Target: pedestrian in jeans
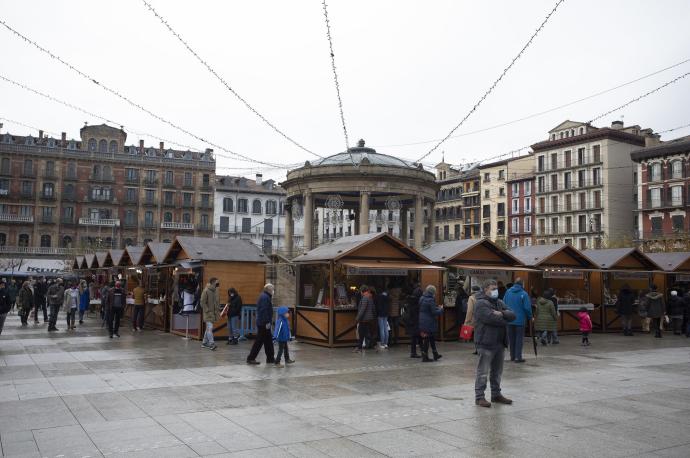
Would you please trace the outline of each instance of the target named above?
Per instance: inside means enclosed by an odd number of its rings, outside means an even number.
[[[651,319],[651,328],[654,332],[656,338],[662,338],[661,321],[664,318],[665,306],[662,294],[657,291],[657,286],[652,284],[651,291],[646,295],[647,317]]]
[[[12,304],[10,300],[10,296],[4,280],[0,281],[0,336],[2,332],[7,314],[9,313],[12,307]]]
[[[246,360],[247,364],[254,365],[260,364],[256,358],[263,345],[266,358],[266,363],[269,364],[275,363],[273,342],[271,331],[271,327],[273,312],[273,308],[272,297],[275,290],[273,285],[269,283],[264,286],[264,288],[257,301],[256,321],[257,327],[257,335],[254,343]]]
[[[216,289],[219,285],[218,280],[214,277],[212,277],[202,292],[200,300],[200,304],[203,315],[203,320],[205,323],[205,331],[202,343],[202,348],[206,348],[212,350],[216,350],[217,347],[214,342],[213,329],[214,324],[219,318],[219,303]]]
[[[86,280],[82,280],[79,284],[79,325],[83,324],[84,314],[88,311],[90,302],[90,291],[87,284]]]
[[[121,286],[121,282],[117,281],[115,284],[114,288],[110,289],[108,293],[108,321],[109,337],[113,339],[113,335],[119,338],[120,337],[119,332],[120,323],[126,302],[126,293]]]
[[[145,310],[146,298],[146,294],[145,290],[139,282],[133,291],[134,305],[132,319],[132,325],[134,331],[142,331],[144,326]]]
[[[50,313],[49,317],[48,332],[57,331],[56,325],[60,307],[62,306],[64,299],[64,291],[62,278],[58,278],[56,282],[55,282],[48,288],[47,297]]]
[[[379,335],[379,347],[382,349],[388,349],[389,331],[388,319],[390,310],[390,297],[387,291],[384,289],[377,297],[375,301]]]
[[[553,302],[545,297],[539,297],[536,304],[534,328],[538,334],[539,332],[542,345],[547,345],[547,343],[552,342],[553,333],[557,327],[557,314]]]
[[[74,281],[69,289],[65,290],[64,295],[63,308],[66,314],[67,331],[76,329],[75,324],[77,309],[79,305],[79,294],[78,285],[76,281]]]
[[[291,336],[289,324],[290,313],[288,307],[282,306],[277,309],[277,315],[275,327],[274,339],[278,342],[279,350],[274,363],[276,367],[284,367],[281,363],[281,358],[284,352],[285,358],[285,363],[290,364],[294,363],[294,360],[290,359],[289,354],[288,343],[291,339]]]
[[[504,297],[504,304],[517,316],[513,322],[509,323],[507,328],[510,352],[510,360],[519,363],[525,362],[523,355],[523,344],[525,332],[525,326],[532,320],[532,313],[531,302],[528,294],[524,289],[522,279],[518,277],[511,288],[508,289]]]
[[[506,308],[502,301],[498,299],[498,292],[496,280],[484,280],[482,291],[478,293],[474,312],[475,338],[479,355],[475,384],[475,404],[482,407],[491,407],[491,403],[485,399],[485,392],[487,385],[487,378],[489,378],[491,387],[491,401],[504,404],[513,404],[511,400],[502,395],[500,386],[503,369],[504,349],[508,346],[506,326],[515,319],[515,314],[510,310]]]
[[[356,352],[362,352],[365,348],[366,343],[370,338],[370,325],[375,322],[375,306],[374,301],[368,286],[364,285],[360,288],[361,298],[359,303],[358,312],[356,317],[357,329],[359,335],[358,344],[353,351]]]
[[[243,308],[242,298],[234,287],[231,287],[228,291],[228,303],[227,305],[228,309],[227,318],[228,338],[227,345],[238,345],[238,336],[240,332],[238,322],[240,321],[242,306]]]
[[[421,345],[422,362],[429,362],[436,361],[442,357],[437,350],[435,342],[435,335],[438,331],[438,318],[443,312],[443,305],[437,307],[436,300],[436,288],[432,285],[428,285],[425,289],[425,291],[419,302],[419,329],[421,340]],[[432,351],[433,359],[429,358],[429,347]]]

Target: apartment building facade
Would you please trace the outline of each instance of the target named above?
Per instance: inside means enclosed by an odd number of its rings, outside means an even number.
[[[598,128],[586,123],[567,120],[550,131],[548,140],[532,145],[535,168],[536,229],[535,244],[569,243],[581,249],[607,246],[631,238],[633,226],[633,211],[637,201],[634,197],[634,167],[629,153],[645,145],[645,139],[653,136],[651,129],[641,129],[636,125],[625,127],[622,121],[614,121],[610,127]]]
[[[213,207],[213,185],[215,174],[215,161],[212,150],[197,152],[167,149],[162,142],[156,147],[146,147],[142,139],[138,146],[126,144],[127,134],[123,129],[104,125],[82,126],[79,140],[69,139],[64,132],[59,140],[39,132],[37,137],[0,133],[0,252],[17,251],[23,253],[50,254],[85,248],[114,248],[154,241],[172,240],[177,233],[212,237]]]
[[[508,247],[529,246],[533,244],[534,204],[534,160],[531,154],[509,161],[509,169],[513,169],[508,176],[507,182],[508,204]]]
[[[254,180],[248,178],[235,176],[218,176],[215,187],[214,230],[214,238],[237,238],[249,240],[267,253],[281,252],[285,247],[285,214],[286,192],[273,180],[263,180],[262,174],[257,174]],[[295,231],[294,238],[297,249],[303,245],[303,219],[295,220]]]
[[[443,161],[436,165],[437,181],[440,185],[435,208],[435,240],[452,240],[481,238],[480,195],[480,178],[477,164],[472,164],[459,168],[454,168]]]
[[[636,182],[637,207],[634,215],[635,242],[647,251],[687,251],[690,247],[690,227],[688,220],[690,213],[690,135],[641,149],[633,150],[631,157],[637,167]]]

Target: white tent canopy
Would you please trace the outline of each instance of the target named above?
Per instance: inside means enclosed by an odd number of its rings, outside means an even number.
[[[43,259],[21,258],[0,258],[0,276],[57,276],[62,275],[71,271],[71,267],[70,262],[60,259]]]

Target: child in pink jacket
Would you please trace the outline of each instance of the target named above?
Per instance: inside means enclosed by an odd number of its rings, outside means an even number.
[[[586,307],[581,307],[577,314],[578,320],[579,318],[580,329],[582,337],[582,341],[581,346],[590,346],[589,335],[592,330],[592,322],[590,316]]]

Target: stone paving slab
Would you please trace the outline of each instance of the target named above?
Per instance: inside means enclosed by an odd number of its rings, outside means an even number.
[[[643,334],[630,337],[594,334],[592,347],[581,348],[577,336],[563,336],[560,346],[541,347],[538,359],[528,349],[526,365],[506,364],[503,380],[504,392],[515,400],[514,405],[480,409],[474,405],[473,383],[476,361],[469,344],[438,343],[444,359],[429,365],[409,358],[405,347],[359,355],[344,349],[330,350],[299,343],[291,343],[291,353],[299,362],[281,370],[264,364],[255,368],[243,364],[251,342],[221,347],[214,352],[201,349],[198,343],[155,331],[136,333],[123,330],[121,339],[109,339],[94,317],[74,332],[47,333],[43,325],[20,328],[16,315],[10,315],[0,339],[0,445],[3,456],[198,457],[267,457],[496,456],[612,456],[687,457],[690,446],[690,339],[670,336],[660,340]]]

